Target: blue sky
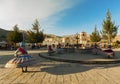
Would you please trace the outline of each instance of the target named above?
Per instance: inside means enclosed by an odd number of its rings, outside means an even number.
[[[112,21],[115,22],[115,25],[120,25],[120,5],[120,0],[0,0],[0,28],[2,28],[8,30],[12,30],[14,25],[18,23],[18,27],[23,30],[28,30],[32,28],[32,24],[34,23],[35,19],[39,19],[38,20],[42,29],[44,29],[44,33],[53,34],[61,36],[64,35],[68,35],[82,32],[83,31],[84,31],[89,34],[91,34],[94,30],[95,25],[96,25],[98,30],[101,30],[103,21],[106,17],[106,13],[108,9],[111,13]],[[120,34],[120,28],[118,31],[118,34]]]

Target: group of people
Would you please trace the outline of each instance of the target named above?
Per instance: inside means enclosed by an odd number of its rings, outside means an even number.
[[[34,58],[32,56],[28,55],[28,52],[26,50],[25,43],[23,42],[21,42],[19,48],[15,51],[14,55],[15,57],[6,63],[5,67],[8,68],[22,68],[22,72],[27,72],[27,67],[33,65],[31,64],[35,64],[36,63]],[[111,47],[111,45],[108,46],[108,49],[104,50],[101,49],[97,47],[97,44],[95,44],[92,51],[94,55],[95,54],[99,54],[101,52],[105,53],[107,56],[111,58],[115,56],[114,52]],[[48,47],[48,51],[49,55],[50,55],[55,52],[55,50],[52,48],[55,48],[55,45],[51,45],[53,46],[49,45]],[[63,52],[63,51],[60,44],[58,44],[57,47],[56,51],[57,51],[59,53]]]
[[[97,46],[96,42],[93,47],[92,52],[94,54],[103,54],[107,56],[109,57],[107,58],[114,58],[115,56],[115,54],[113,50],[112,49],[111,45],[108,45],[108,48],[104,50],[103,50]],[[62,49],[60,44],[58,44],[56,49],[55,50],[55,45],[49,45],[48,47],[48,51],[49,55],[50,55],[55,52],[60,53],[64,52],[63,51],[63,47]]]
[[[28,55],[28,52],[26,50],[25,43],[23,42],[21,42],[19,47],[18,48],[15,52],[14,55],[15,57],[6,63],[5,67],[8,68],[22,68],[22,72],[27,72],[27,67],[33,65],[31,64],[35,64],[35,60],[32,56]],[[25,68],[25,69],[24,70],[24,68]]]
[[[114,58],[115,56],[115,54],[113,50],[112,49],[111,45],[108,45],[108,48],[104,50],[101,49],[97,47],[97,46],[96,42],[93,47],[93,51],[92,49],[93,54],[97,54],[102,53],[106,55],[107,56],[109,57],[107,58]]]

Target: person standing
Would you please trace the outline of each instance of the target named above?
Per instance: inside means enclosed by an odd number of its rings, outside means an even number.
[[[24,47],[20,45],[20,47],[15,51],[14,55],[15,57],[6,63],[5,67],[8,68],[22,68],[22,72],[27,72],[27,67],[33,65],[31,64],[35,64],[35,60],[32,56],[28,55],[27,51],[23,48]],[[24,68],[25,66],[25,70]]]

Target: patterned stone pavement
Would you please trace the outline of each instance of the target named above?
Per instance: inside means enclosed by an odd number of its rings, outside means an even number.
[[[13,58],[12,53],[13,55],[13,51],[0,51],[0,84],[36,84],[120,84],[120,63],[114,64],[83,64],[77,63],[59,62],[47,59],[42,58],[38,56],[38,53],[44,52],[40,50],[35,50],[37,51],[29,51],[30,55],[34,57],[38,63],[28,68],[29,71],[27,73],[23,73],[22,74],[21,69],[18,68],[14,69],[10,69],[4,68],[5,63],[9,60]]]

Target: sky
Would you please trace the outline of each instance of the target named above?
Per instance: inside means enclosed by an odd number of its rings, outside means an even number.
[[[79,33],[83,31],[87,33],[87,34],[91,34],[94,30],[96,24],[96,26],[98,31],[100,31],[102,28],[103,20],[107,19],[106,18],[106,14],[107,10],[109,10],[111,14],[112,21],[117,25],[119,26],[120,24],[120,4],[120,0],[0,0],[0,28],[7,30],[13,30],[13,26],[17,24],[20,30],[24,30],[27,31],[31,29],[36,19],[39,21],[40,26],[41,30],[44,30],[44,33],[49,34],[54,34],[59,36],[68,35]],[[120,29],[118,29],[118,34],[120,34]]]

